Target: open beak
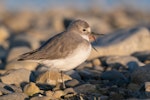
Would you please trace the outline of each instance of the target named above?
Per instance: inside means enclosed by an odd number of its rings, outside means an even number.
[[[94,41],[96,42],[96,39],[94,35],[96,35],[100,37],[105,35],[103,34],[99,34],[94,32],[90,32],[92,33],[89,35],[89,38],[91,42]]]
[[[91,42],[95,41],[97,43],[96,39],[94,35],[98,35],[99,37],[104,36],[104,34],[100,34],[93,32],[91,32],[90,36],[89,34],[89,39]],[[95,47],[92,46],[95,51],[97,51]]]
[[[94,35],[92,34],[89,35],[89,39],[92,43],[92,41],[96,41],[96,39]]]

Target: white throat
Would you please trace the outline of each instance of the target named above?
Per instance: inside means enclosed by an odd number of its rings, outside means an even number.
[[[81,37],[87,40],[88,42],[89,40],[89,39],[88,35],[81,35]]]

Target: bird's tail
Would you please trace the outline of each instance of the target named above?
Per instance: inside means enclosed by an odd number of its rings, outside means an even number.
[[[36,52],[30,51],[32,52],[28,52],[21,55],[19,57],[17,60],[18,61],[30,60],[32,54]]]

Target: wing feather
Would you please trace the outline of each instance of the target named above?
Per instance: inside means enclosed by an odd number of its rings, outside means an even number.
[[[21,57],[17,60],[37,60],[46,59],[50,59],[50,60],[63,58],[70,54],[76,47],[77,49],[78,44],[81,43],[82,43],[83,39],[78,35],[72,33],[66,34],[68,33],[63,34],[65,33],[61,33],[53,37],[48,40],[39,48],[30,52],[24,54],[20,56]],[[68,39],[69,38],[71,39]]]

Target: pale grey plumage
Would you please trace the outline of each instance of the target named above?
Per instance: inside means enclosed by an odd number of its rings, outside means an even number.
[[[67,57],[69,54],[73,52],[73,50],[75,50],[78,46],[82,44],[89,45],[90,45],[89,41],[88,41],[79,35],[79,34],[88,35],[91,33],[87,31],[84,30],[90,27],[89,26],[87,22],[80,20],[76,20],[72,22],[67,29],[67,30],[51,38],[46,42],[39,48],[30,52],[24,54],[20,56],[18,60],[20,61],[21,60],[45,60],[43,59],[49,60],[53,60]]]

